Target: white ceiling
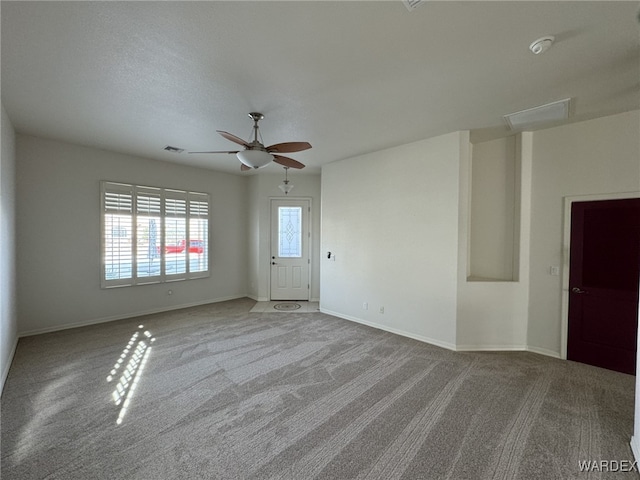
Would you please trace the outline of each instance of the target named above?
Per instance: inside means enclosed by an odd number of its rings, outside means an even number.
[[[401,0],[384,1],[132,2],[1,2],[2,101],[16,131],[131,154],[241,174],[238,161],[231,155],[170,154],[162,150],[166,144],[190,150],[228,150],[236,146],[215,132],[223,129],[248,140],[251,130],[250,110],[265,113],[261,131],[265,144],[309,140],[314,149],[289,155],[307,165],[304,171],[315,172],[325,163],[458,130],[471,130],[475,141],[507,135],[502,115],[572,97],[572,122],[640,108],[640,62],[638,2],[523,1],[427,2],[410,13]],[[547,53],[536,56],[527,49],[530,43],[543,35],[555,35],[556,43]],[[265,171],[280,172],[278,165],[270,165]]]

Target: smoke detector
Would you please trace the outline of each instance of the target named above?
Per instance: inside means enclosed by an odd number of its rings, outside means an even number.
[[[555,39],[553,36],[546,36],[538,39],[533,42],[529,47],[530,51],[536,55],[543,53],[551,47]]]

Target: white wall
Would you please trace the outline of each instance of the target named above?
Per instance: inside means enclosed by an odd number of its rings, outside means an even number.
[[[266,298],[260,298],[260,291],[265,297],[266,287],[261,286],[260,277],[260,268],[261,248],[263,241],[261,230],[261,213],[259,208],[263,193],[260,192],[260,186],[259,175],[255,175],[247,178],[248,187],[247,198],[248,211],[247,240],[247,264],[248,268],[247,287],[248,296],[255,300],[266,300]]]
[[[247,178],[121,154],[18,134],[16,147],[17,161],[17,241],[20,246],[17,253],[18,302],[19,334],[35,333],[130,316],[137,314],[245,296],[247,292]],[[100,179],[205,192],[211,194],[211,274],[210,278],[162,284],[106,289],[100,289]],[[166,295],[170,288],[174,295]]]
[[[451,348],[465,349],[528,350],[556,357],[562,356],[562,277],[550,275],[550,266],[561,267],[568,259],[568,252],[563,252],[563,200],[565,196],[621,193],[640,191],[640,111],[625,113],[521,135],[521,144],[517,145],[516,182],[521,182],[515,204],[521,203],[514,219],[515,270],[517,282],[469,282],[470,179],[469,154],[463,131],[326,165],[322,173],[322,202],[321,309],[328,313]],[[325,260],[326,250],[336,254],[336,262]],[[385,306],[385,314],[378,313],[381,306]]]
[[[2,105],[1,114],[1,157],[0,180],[0,376],[0,394],[5,382],[17,343],[17,301],[16,278],[15,249],[15,213],[16,209],[15,188],[15,131]]]
[[[511,282],[469,282],[469,244],[471,201],[471,156],[468,131],[452,134],[326,165],[322,177],[323,212],[322,253],[329,251],[336,255],[335,263],[322,256],[322,288],[321,309],[328,313],[453,349],[464,350],[523,350],[527,349],[528,258],[531,162],[531,135],[526,133],[517,146],[522,150],[512,165],[511,189],[518,186],[518,195],[512,195],[511,204],[518,203],[518,232],[511,237],[526,256],[526,261],[517,262],[518,273],[522,280]],[[489,222],[476,228],[495,228],[495,222]],[[364,301],[370,305],[368,311],[361,308]],[[385,314],[379,314],[380,305],[385,307]],[[512,231],[515,220],[510,218]]]
[[[458,206],[459,168],[463,133],[458,132],[325,165],[322,170],[322,184],[321,311],[451,348],[456,344],[456,303],[458,248]],[[335,262],[325,258],[327,250],[335,254]],[[363,309],[363,302],[368,302],[368,310]]]
[[[597,119],[539,131],[533,133],[530,279],[530,291],[528,329],[528,344],[533,348],[560,354],[561,350],[562,306],[562,277],[549,275],[549,266],[562,266],[568,259],[568,252],[563,252],[563,197],[567,196],[640,191],[640,110]]]
[[[249,201],[249,295],[256,300],[265,301],[269,299],[269,284],[271,247],[270,242],[270,199],[285,197],[277,186],[282,183],[285,171],[281,173],[262,173],[249,177],[249,190],[248,195]],[[320,194],[321,189],[320,174],[306,174],[293,170],[289,170],[289,179],[294,188],[287,198],[305,197],[311,199],[312,210],[311,215],[311,286],[310,299],[318,302],[320,295]]]

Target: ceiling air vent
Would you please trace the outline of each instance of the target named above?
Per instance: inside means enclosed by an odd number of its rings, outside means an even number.
[[[181,153],[185,150],[180,148],[168,145],[166,146],[162,149],[171,153]]]
[[[426,3],[426,0],[403,0],[403,2],[406,7],[409,11],[412,11],[424,3]]]
[[[570,98],[563,100],[506,115],[504,117],[506,122],[511,130],[525,130],[530,128],[542,126],[544,124],[568,119],[570,103]]]

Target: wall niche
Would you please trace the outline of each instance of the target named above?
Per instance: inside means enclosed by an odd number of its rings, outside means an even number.
[[[471,145],[471,179],[468,281],[518,281],[519,253],[520,166],[520,135],[516,135]]]

